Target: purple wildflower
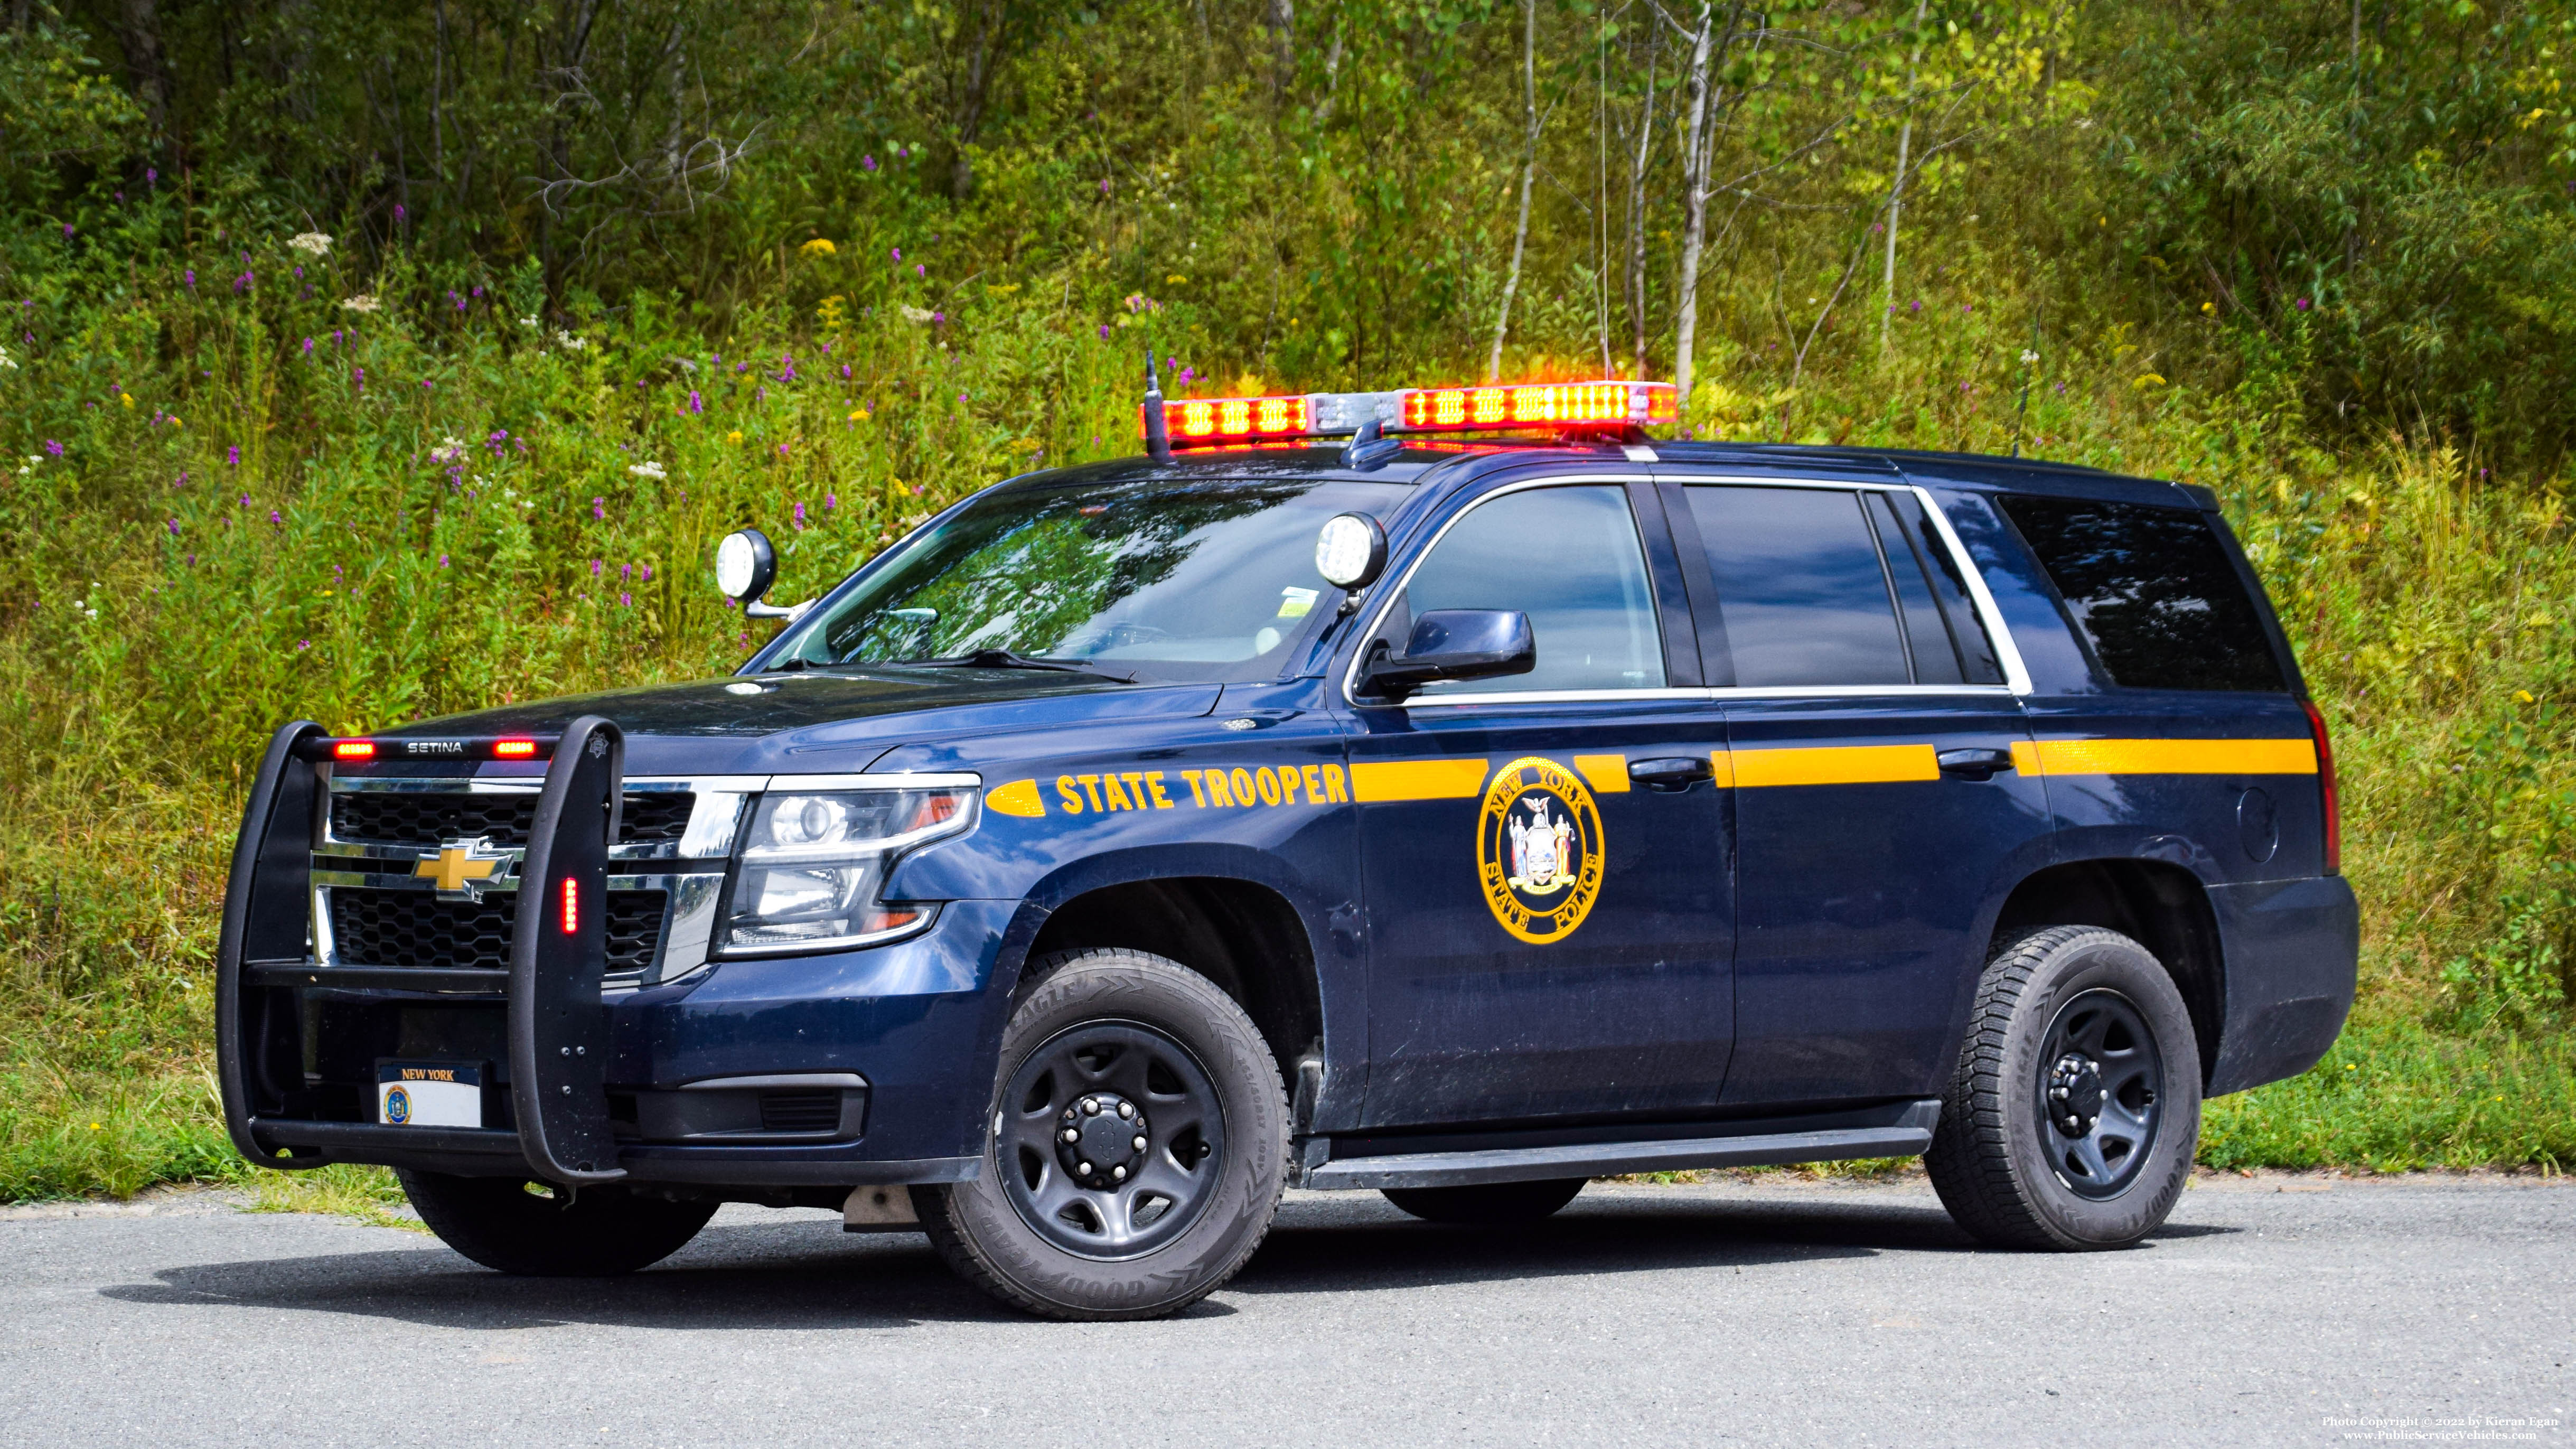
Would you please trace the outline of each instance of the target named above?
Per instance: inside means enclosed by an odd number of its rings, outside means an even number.
[[[450,564],[450,555],[443,553],[438,557],[437,567],[442,568],[447,568]]]
[[[2311,299],[2306,297],[2302,297],[2296,300],[2295,306],[2298,310],[2303,311],[2309,310],[2311,306]]]
[[[269,515],[269,520],[273,525],[282,527],[282,518],[279,510],[272,510]]]
[[[240,462],[238,445],[230,445],[227,449],[227,463],[233,466],[238,466]]]
[[[622,590],[619,596],[621,607],[632,607],[632,602],[631,594]]]
[[[363,367],[353,368],[353,380],[359,390],[363,390],[366,375]]]
[[[1102,179],[1099,184],[1100,193],[1105,196],[1111,193],[1111,182],[1107,179]]]
[[[805,526],[806,515],[804,504],[799,500],[793,506],[793,517],[795,526],[801,529]],[[782,454],[785,450],[783,444],[781,448]]]
[[[298,640],[296,648],[298,652],[303,652],[309,650],[311,646],[309,639]]]
[[[309,358],[314,350],[314,338],[307,337],[302,340],[302,350],[305,356]]]
[[[74,234],[74,226],[69,223],[64,223],[62,229],[63,235],[66,240],[70,239]]]
[[[604,520],[604,497],[594,496],[592,500],[594,519]],[[594,565],[594,573],[598,572],[596,559]]]
[[[593,577],[598,577],[602,571],[602,560],[595,558],[590,561],[591,573]]]
[[[689,392],[688,411],[693,415],[702,413],[703,407],[701,396],[699,392],[693,389]]]
[[[1919,314],[1922,307],[1921,299],[1916,299],[1910,305],[1909,312]]]
[[[621,565],[621,579],[631,579],[634,571],[634,565],[630,562]]]
[[[1106,324],[1101,324],[1098,329],[1098,333],[1101,339],[1106,340],[1111,336],[1112,329],[1110,325]]]
[[[57,440],[48,438],[44,444],[45,451],[52,456],[59,458],[65,455],[65,446]]]
[[[934,324],[944,324],[947,319],[945,318],[944,311],[934,311],[932,315],[932,320]]]
[[[167,527],[170,534],[175,537],[180,533],[181,529],[180,521],[174,517],[167,520]]]
[[[185,286],[189,290],[193,291],[195,284],[195,275],[193,269],[185,269],[183,273]]]
[[[823,505],[826,512],[836,509],[837,504],[836,493],[827,492]]]
[[[872,154],[862,156],[862,166],[864,171],[873,172],[879,168]]]
[[[404,222],[406,215],[406,208],[398,203],[393,209],[393,218],[398,225]]]
[[[916,263],[915,268],[917,276],[926,277],[926,267],[924,264]]]
[[[652,578],[652,568],[650,564],[646,563],[641,566],[641,582],[650,582]]]

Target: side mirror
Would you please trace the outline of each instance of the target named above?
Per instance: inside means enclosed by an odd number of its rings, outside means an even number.
[[[1384,571],[1389,551],[1384,529],[1370,514],[1344,513],[1328,519],[1318,534],[1315,559],[1317,571],[1326,581],[1347,592],[1355,593],[1376,581]]]
[[[1369,692],[1399,701],[1426,684],[1444,680],[1464,680],[1530,673],[1535,667],[1534,631],[1525,612],[1501,610],[1434,610],[1416,617],[1403,656],[1375,656],[1367,667],[1364,680]]]
[[[757,529],[747,529],[727,534],[719,544],[716,556],[716,571],[719,588],[726,596],[748,604],[756,603],[766,592],[778,573],[776,552],[769,539]]]

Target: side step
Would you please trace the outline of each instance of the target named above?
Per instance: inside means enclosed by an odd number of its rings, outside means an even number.
[[[1907,1103],[1885,1125],[1679,1139],[1565,1144],[1333,1158],[1308,1170],[1306,1186],[1326,1190],[1438,1187],[1707,1168],[1782,1165],[1819,1161],[1919,1155],[1928,1149],[1941,1104],[1936,1098]]]

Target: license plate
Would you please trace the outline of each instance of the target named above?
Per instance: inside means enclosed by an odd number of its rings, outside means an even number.
[[[383,1125],[481,1128],[484,1124],[482,1106],[483,1064],[446,1061],[382,1061],[378,1070],[378,1122]]]

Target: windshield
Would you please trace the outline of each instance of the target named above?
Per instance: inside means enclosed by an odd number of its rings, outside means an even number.
[[[1121,676],[1178,681],[1233,681],[1275,676],[1290,645],[1331,588],[1314,569],[1315,540],[1323,523],[1337,512],[1388,512],[1406,485],[1346,482],[1210,480],[1019,487],[978,501],[905,547],[851,594],[803,625],[771,666],[956,661],[991,650],[1029,659],[1095,664]]]

